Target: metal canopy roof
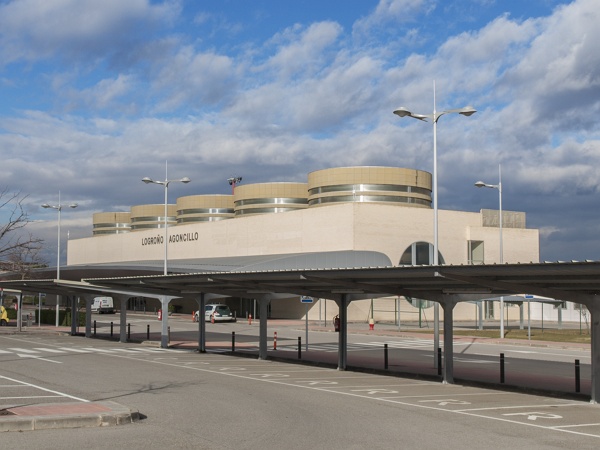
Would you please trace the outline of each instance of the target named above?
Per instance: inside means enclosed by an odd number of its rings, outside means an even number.
[[[600,295],[600,262],[572,262],[568,263],[551,263],[462,266],[443,265],[435,266],[375,267],[343,269],[307,269],[225,272],[205,272],[192,274],[136,276],[109,278],[86,278],[84,283],[73,283],[62,280],[20,280],[0,282],[0,286],[31,292],[61,293],[96,292],[101,287],[106,291],[133,292],[150,296],[164,295],[173,296],[192,296],[203,292],[250,298],[268,294],[304,295],[320,298],[339,299],[344,293],[355,299],[399,295],[441,301],[452,298],[453,301],[466,301],[522,293],[582,303],[588,303]]]
[[[90,279],[85,280],[92,284],[158,295],[173,295],[176,291],[183,296],[203,293],[218,293],[249,298],[271,293],[284,293],[334,299],[340,298],[342,294],[349,294],[352,299],[399,295],[442,301],[450,294],[460,295],[453,301],[463,301],[519,293],[524,293],[577,302],[588,302],[600,294],[600,262],[572,262],[568,263],[513,264],[470,266],[421,266],[339,269],[320,269],[268,271],[203,273],[177,275]]]

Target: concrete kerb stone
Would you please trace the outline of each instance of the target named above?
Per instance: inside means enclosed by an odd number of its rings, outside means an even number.
[[[128,408],[112,401],[102,401],[100,402],[47,404],[8,408],[4,410],[11,415],[0,415],[0,432],[15,431],[30,431],[48,429],[58,429],[92,427],[112,426],[128,424],[140,419],[139,411],[132,411]]]

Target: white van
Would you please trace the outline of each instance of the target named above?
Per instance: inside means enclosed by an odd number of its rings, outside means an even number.
[[[115,312],[113,301],[112,297],[95,297],[92,306],[92,312],[96,312],[100,314],[105,313],[114,314]]]

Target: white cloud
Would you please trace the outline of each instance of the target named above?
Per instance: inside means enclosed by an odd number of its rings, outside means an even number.
[[[298,26],[289,29],[275,38],[274,42],[281,42],[276,54],[270,58],[266,66],[273,70],[278,78],[286,79],[296,76],[306,77],[315,73],[326,64],[325,51],[334,44],[342,31],[339,24],[332,22],[319,22],[311,25],[305,30]]]
[[[135,41],[150,28],[169,24],[180,11],[177,2],[166,2],[152,5],[148,0],[20,0],[7,2],[0,7],[0,55],[4,64],[20,60],[34,60],[53,56],[87,58],[93,55],[102,56],[109,54],[118,53],[119,49]]]
[[[436,5],[436,0],[380,0],[376,8],[373,13],[357,21],[354,25],[354,32],[359,34],[368,33],[376,29],[382,25],[403,23],[415,21],[420,14],[426,15],[434,9]]]

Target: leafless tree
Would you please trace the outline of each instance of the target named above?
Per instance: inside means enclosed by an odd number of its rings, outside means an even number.
[[[24,228],[31,222],[22,202],[28,197],[18,192],[10,192],[7,187],[0,191],[0,270],[8,271],[20,274],[22,278],[27,277],[33,269],[44,266],[44,262],[40,256],[43,240],[35,237],[30,233],[25,232]]]

